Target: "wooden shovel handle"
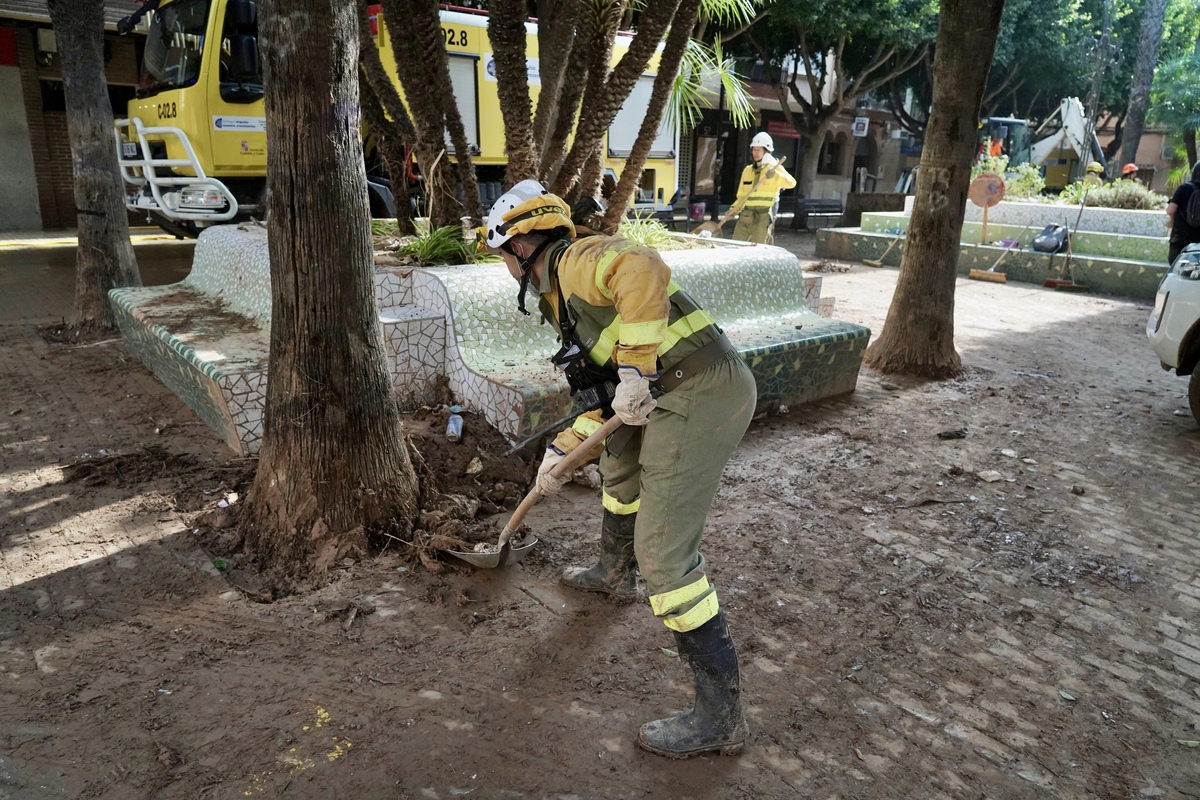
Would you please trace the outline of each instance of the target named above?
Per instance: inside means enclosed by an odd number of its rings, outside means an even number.
[[[550,475],[556,478],[571,471],[596,446],[622,425],[620,417],[614,415],[568,454],[551,470]],[[535,486],[520,503],[501,532],[498,542],[499,549],[504,546],[519,526],[530,509],[539,502],[542,496]]]

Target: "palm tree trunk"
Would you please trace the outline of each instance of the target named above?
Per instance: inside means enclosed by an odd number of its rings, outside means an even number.
[[[658,133],[680,65],[691,37],[703,0],[682,0],[674,18],[660,58],[649,104],[630,155],[626,160],[618,185],[609,202],[603,222],[606,229],[615,231],[634,195],[653,142]]]
[[[525,0],[493,0],[487,36],[494,51],[497,85],[504,128],[507,163],[505,184],[510,187],[522,180],[537,178],[538,160],[534,145],[532,121],[532,107],[529,90],[526,63],[526,35],[525,26],[527,11]]]
[[[261,456],[240,525],[243,543],[274,587],[284,590],[325,583],[330,565],[365,551],[370,531],[386,525],[408,530],[416,511],[417,482],[405,445],[383,353],[375,304],[367,191],[357,109],[358,44],[356,6],[336,0],[262,0],[260,8],[268,145],[269,248],[272,298],[269,375]]]
[[[72,323],[76,336],[113,329],[115,322],[108,296],[109,289],[142,285],[130,237],[123,184],[119,173],[113,135],[113,116],[104,70],[104,24],[102,0],[51,0],[48,5],[58,44],[67,110],[68,135],[71,147],[78,234],[75,301]]]
[[[1158,54],[1162,37],[1167,0],[1147,0],[1145,4],[1145,15],[1142,26],[1125,121],[1121,157],[1122,163],[1136,163],[1137,151],[1143,131]]]
[[[577,36],[578,41],[572,48],[563,81],[551,136],[543,146],[539,173],[543,182],[549,185],[554,185],[566,154],[568,144],[578,116],[578,110],[588,76],[588,40]]]
[[[879,339],[868,348],[864,364],[879,371],[939,378],[953,377],[961,371],[961,361],[954,347],[954,292],[963,219],[972,160],[975,153],[979,109],[999,30],[1005,0],[941,0],[935,59],[932,111],[925,136],[915,203],[895,293]]]
[[[445,96],[453,90],[447,83],[440,83],[431,62],[440,58],[444,64],[445,53],[437,7],[414,0],[383,0],[384,21],[389,27],[397,69],[416,131],[414,146],[423,179],[430,229],[460,224],[461,211],[447,167],[445,140],[446,126]]]
[[[408,185],[408,160],[404,142],[398,132],[398,126],[388,120],[377,95],[372,88],[364,70],[360,75],[359,85],[360,93],[360,104],[367,127],[374,139],[388,172],[395,205],[398,230],[401,235],[415,234],[415,229]]]
[[[1198,155],[1196,130],[1192,127],[1184,131],[1183,137],[1189,165],[1195,165],[1200,157]]]
[[[541,81],[541,89],[534,118],[532,137],[540,173],[550,134],[554,130],[564,83],[574,48],[579,17],[582,13],[577,0],[561,0],[561,2],[540,3],[538,31],[539,70]]]
[[[574,141],[555,182],[556,194],[563,196],[569,194],[581,176],[587,158],[599,143],[635,84],[645,70],[681,0],[659,0],[646,5],[640,16],[638,30],[627,51],[609,75],[607,68],[609,59],[593,61],[589,71],[596,70],[600,73],[595,80],[590,76]],[[612,44],[609,36],[608,46],[610,54]]]

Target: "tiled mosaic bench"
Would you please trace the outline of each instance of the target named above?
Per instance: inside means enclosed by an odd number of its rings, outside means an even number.
[[[1112,209],[1086,208],[1074,239],[1072,262],[1077,280],[1097,293],[1151,300],[1167,267],[1168,244],[1162,224],[1164,212]],[[1049,255],[1032,251],[1029,243],[1048,224],[1055,223],[1074,228],[1079,207],[1045,204],[1003,202],[990,210],[986,235],[987,241],[1019,240],[1023,248],[1006,256],[1002,269],[1011,280],[1039,283],[1059,276],[1066,254]],[[909,217],[902,212],[864,212],[860,228],[831,228],[818,231],[816,256],[854,261],[878,258],[897,232],[908,230]],[[999,247],[979,243],[983,236],[981,210],[968,202],[958,266],[960,274],[967,274],[970,269],[989,269],[1004,251]],[[903,243],[890,252],[884,263],[897,267],[903,254]]]
[[[795,256],[779,248],[760,246],[662,252],[676,280],[717,319],[756,376],[761,401],[774,405],[799,405],[854,390],[869,329],[823,317],[809,310],[804,297],[805,277]],[[570,399],[564,378],[548,362],[558,347],[552,327],[539,323],[537,314],[525,318],[515,308],[516,285],[501,265],[432,267],[407,273],[413,294],[385,299],[389,303],[408,303],[438,312],[451,321],[446,336],[445,368],[450,390],[472,410],[482,414],[506,437],[514,441],[569,413]],[[809,275],[810,301],[817,302],[818,278]]]
[[[514,441],[569,413],[570,399],[565,382],[547,359],[558,348],[551,328],[515,310],[516,285],[501,264],[375,270],[376,294],[389,366],[400,402],[408,404],[434,401],[448,388],[453,397]],[[178,285],[113,291],[112,298],[126,344],[237,452],[254,453],[260,445],[270,314],[269,271],[265,232],[246,226],[218,226],[205,230],[197,243],[192,274]],[[716,317],[754,372],[762,400],[773,405],[797,405],[854,390],[869,330],[810,312],[820,303],[820,276],[805,276],[796,258],[780,248],[733,246],[663,252],[677,280]]]

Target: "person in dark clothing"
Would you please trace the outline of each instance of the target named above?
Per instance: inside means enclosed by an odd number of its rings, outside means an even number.
[[[1200,228],[1190,226],[1187,221],[1187,208],[1193,192],[1200,190],[1200,162],[1196,162],[1192,169],[1189,182],[1182,183],[1174,193],[1166,209],[1167,220],[1166,224],[1170,229],[1168,264],[1173,264],[1177,257],[1187,245],[1200,242]]]

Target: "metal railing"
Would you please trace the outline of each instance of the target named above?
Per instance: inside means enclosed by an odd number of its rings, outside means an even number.
[[[126,207],[133,211],[152,210],[172,220],[220,222],[232,219],[238,212],[238,202],[227,186],[217,179],[206,176],[185,132],[177,127],[167,126],[144,126],[139,118],[115,120],[114,129],[118,160],[123,179],[141,190],[149,187],[150,195],[142,191],[126,198]],[[178,201],[179,189],[184,188],[212,188],[222,195],[228,205],[223,209],[182,208]],[[187,158],[157,158],[152,156],[149,139],[151,137],[175,137]],[[194,176],[160,175],[158,169],[188,168],[194,172]],[[123,145],[137,143],[137,154],[126,155]],[[125,129],[132,128],[137,142],[131,141],[124,136]],[[166,198],[172,195],[174,199],[169,202]],[[164,140],[164,153],[168,149]]]

